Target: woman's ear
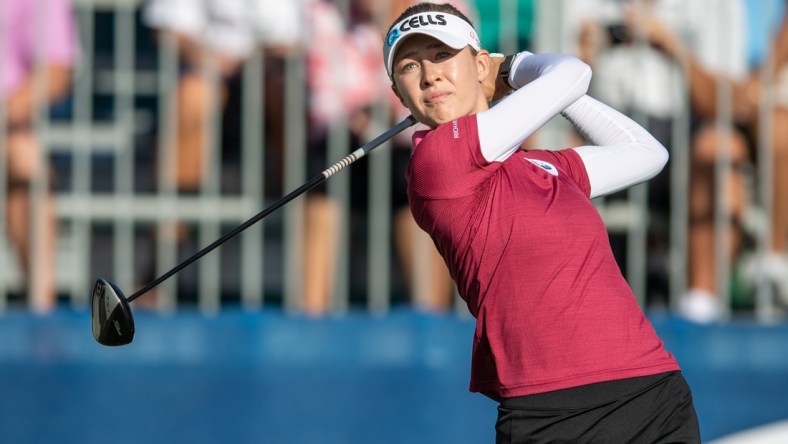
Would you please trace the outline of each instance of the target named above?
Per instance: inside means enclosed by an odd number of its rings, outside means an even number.
[[[478,81],[481,83],[489,76],[492,65],[492,62],[490,54],[487,50],[482,50],[477,53],[476,57],[476,61],[478,76]]]

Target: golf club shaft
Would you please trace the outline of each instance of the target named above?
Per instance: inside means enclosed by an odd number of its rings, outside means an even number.
[[[127,298],[128,303],[133,301],[181,270],[259,221],[292,200],[320,184],[336,173],[363,157],[368,153],[415,123],[417,122],[411,115],[404,120],[342,159],[319,174],[313,177],[307,182],[288,194],[284,196],[254,216],[223,236],[194,254],[173,268],[151,282]]]

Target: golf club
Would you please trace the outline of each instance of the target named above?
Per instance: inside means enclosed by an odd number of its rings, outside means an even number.
[[[416,123],[415,117],[409,116],[396,125],[309,180],[298,188],[281,198],[231,231],[186,259],[127,298],[116,285],[106,279],[100,278],[95,283],[91,297],[91,315],[92,333],[96,341],[103,345],[116,346],[128,344],[133,340],[135,330],[133,318],[129,303],[141,296],[181,270],[267,216],[290,201],[313,188],[364,156],[372,150]]]

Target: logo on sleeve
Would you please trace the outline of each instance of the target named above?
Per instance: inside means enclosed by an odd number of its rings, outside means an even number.
[[[533,164],[543,169],[554,176],[558,176],[558,171],[555,166],[548,162],[536,159],[524,158]]]

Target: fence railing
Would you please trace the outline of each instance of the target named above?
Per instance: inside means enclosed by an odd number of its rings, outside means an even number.
[[[307,62],[302,51],[281,57],[281,107],[272,111],[269,106],[271,61],[261,49],[245,60],[233,92],[234,117],[228,118],[217,105],[204,119],[202,186],[187,192],[176,184],[176,127],[179,81],[183,68],[177,43],[173,35],[155,33],[141,21],[142,1],[74,0],[81,53],[68,99],[54,108],[44,107],[34,124],[47,164],[55,172],[52,184],[46,174],[29,185],[34,201],[43,202],[50,187],[54,189],[58,227],[55,281],[58,294],[76,308],[87,307],[89,289],[96,276],[106,276],[130,293],[260,210],[273,199],[303,184],[309,176],[308,161],[314,155],[308,118]],[[355,305],[371,312],[385,312],[398,303],[411,303],[424,308],[452,305],[460,312],[466,311],[456,295],[440,296],[442,274],[432,271],[432,243],[423,236],[407,236],[413,228],[395,198],[402,170],[400,151],[382,146],[363,163],[330,179],[326,188],[328,210],[303,197],[243,233],[238,241],[230,243],[160,286],[149,298],[151,307],[169,311],[183,305],[194,305],[206,313],[216,312],[226,303],[238,303],[250,310],[273,304],[294,312],[314,308],[307,295],[317,286],[329,312],[342,312]],[[598,199],[597,205],[609,229],[630,285],[643,305],[654,304],[650,271],[654,260],[663,262],[666,293],[664,302],[673,307],[687,288],[690,160],[690,113],[688,100],[672,119],[670,197],[670,215],[658,221],[650,211],[648,186],[633,187],[620,199]],[[565,2],[544,1],[526,2],[534,4],[531,50],[574,52],[575,44],[566,36]],[[17,255],[5,237],[0,245],[0,309],[5,309],[16,295],[35,290],[35,279],[26,285]],[[326,129],[325,167],[355,149],[347,128],[354,123],[339,115]],[[361,141],[384,131],[394,121],[390,107],[382,100],[368,110],[369,125],[359,135]],[[772,173],[767,164],[752,177],[758,194],[754,214],[769,215],[771,194]],[[539,133],[538,145],[549,147],[566,147],[573,131],[558,118]],[[778,309],[773,288],[756,283],[755,312],[763,319],[773,318]],[[731,265],[724,254],[715,256],[724,309],[731,307],[729,288]],[[500,26],[500,48],[517,49],[517,30],[526,25],[509,19]],[[214,64],[201,68],[212,86],[204,99],[219,104],[224,98]],[[718,252],[725,248],[729,215],[721,204],[716,215]],[[756,256],[765,254],[770,218],[763,216],[757,232]],[[655,259],[651,241],[655,223],[668,247]],[[516,18],[517,2],[500,0],[500,15]],[[5,159],[0,159],[0,195],[8,191]],[[722,99],[718,125],[730,127],[730,113]],[[411,260],[402,260],[397,245],[413,244]],[[759,158],[767,160],[772,147],[765,141],[758,146]],[[277,120],[284,122],[279,142],[271,142]],[[717,163],[719,181],[724,181],[725,158]],[[34,254],[29,259],[35,277],[40,255]],[[0,226],[5,231],[8,205],[0,205],[4,212]],[[339,11],[348,14],[349,2],[337,2]],[[40,212],[33,204],[31,221],[39,220]],[[38,90],[45,91],[47,79],[42,77]]]

